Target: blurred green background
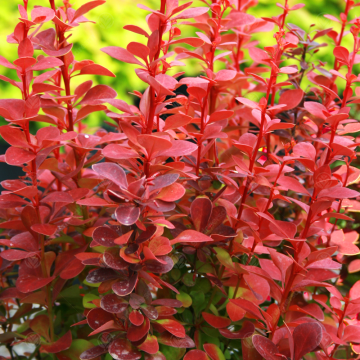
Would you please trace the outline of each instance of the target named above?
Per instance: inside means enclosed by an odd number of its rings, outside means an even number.
[[[114,45],[125,47],[131,41],[145,42],[145,37],[124,30],[123,26],[129,24],[137,25],[148,29],[145,19],[148,12],[137,8],[136,4],[141,3],[152,8],[159,8],[160,0],[108,0],[105,4],[87,14],[88,18],[96,22],[83,24],[74,30],[70,41],[74,43],[73,51],[77,60],[90,59],[107,67],[116,74],[116,78],[92,76],[84,76],[75,78],[72,84],[73,88],[81,81],[92,79],[96,83],[110,84],[118,93],[118,97],[130,103],[134,103],[134,97],[128,94],[133,90],[144,91],[145,85],[134,73],[134,66],[116,61],[100,51],[102,47]],[[312,23],[318,24],[313,29],[323,29],[334,26],[336,30],[340,26],[325,18],[324,14],[338,15],[345,7],[345,0],[305,0],[306,7],[291,13],[288,18],[288,22],[296,24],[307,31]],[[13,44],[8,44],[6,38],[8,34],[12,33],[19,16],[17,6],[23,2],[19,0],[0,0],[0,54],[11,61],[16,59],[17,46]],[[280,14],[283,10],[275,5],[279,0],[259,0],[258,5],[249,12],[257,17],[265,16],[269,17]],[[20,91],[9,84],[0,80],[0,98],[15,98],[20,97]],[[196,61],[191,61],[184,69],[178,68],[174,72],[185,70],[187,75],[197,75],[202,69]],[[332,66],[333,58],[331,50],[325,47],[320,49],[318,57]],[[257,37],[262,45],[275,44],[271,33],[261,33]],[[29,0],[29,11],[36,5],[49,6],[49,0]],[[89,120],[92,125],[99,124],[105,118],[104,114],[96,113]],[[0,66],[0,74],[17,80],[15,72]],[[184,36],[194,36],[196,29],[186,26],[180,26]],[[89,0],[72,0],[71,4],[77,8]],[[344,46],[352,44],[348,35],[343,42]],[[203,2],[195,0],[192,6],[204,6]],[[291,6],[305,1],[289,0]],[[57,6],[62,5],[62,0],[55,0]],[[324,38],[320,40],[330,42],[330,38]]]

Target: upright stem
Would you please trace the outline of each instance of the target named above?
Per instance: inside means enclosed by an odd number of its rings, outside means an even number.
[[[261,122],[259,132],[259,134],[257,138],[257,142],[254,148],[252,156],[250,160],[249,168],[249,172],[252,173],[253,169],[261,142],[262,141],[264,125],[265,124],[266,116],[267,105],[265,105],[264,106],[261,112]],[[242,195],[237,218],[238,218],[240,221],[247,195],[251,182],[251,180],[247,176],[246,183],[243,193],[242,194]],[[274,76],[273,70],[272,70],[270,78],[268,85],[266,97],[266,104],[268,103],[269,98],[272,85]]]
[[[56,12],[55,1],[56,0],[50,0],[50,5],[53,11]]]
[[[339,326],[337,336],[340,338],[342,338],[343,334],[343,331],[342,326],[345,316],[347,308],[349,304],[347,300],[346,300],[343,312],[341,317],[339,320]],[[339,344],[336,344],[330,355],[330,356],[332,359],[335,354],[335,353],[339,346]]]
[[[64,81],[66,96],[70,96],[71,94],[70,81],[69,71],[68,67],[66,63],[66,56],[62,56],[61,59],[64,63],[64,64],[61,68],[62,72],[62,76]],[[67,101],[68,119],[68,131],[73,131],[74,129],[73,108],[70,102],[70,100]],[[64,32],[60,30],[59,33],[59,40],[60,48],[64,47],[66,41],[65,40]]]
[[[146,134],[151,134],[154,124],[154,119],[156,107],[156,101],[155,90],[152,86],[150,89],[150,105],[149,116],[147,120],[146,129]],[[158,48],[153,60],[154,61],[158,59],[160,55],[161,49],[162,38],[164,30],[165,25],[160,19],[159,32],[159,39]],[[161,0],[161,5],[160,12],[165,15],[166,5],[166,0]],[[156,74],[157,65],[152,74],[155,78]]]
[[[53,322],[52,305],[51,290],[50,283],[47,287],[47,296],[48,315],[50,328],[50,332],[51,340],[54,341],[54,329]],[[41,262],[42,274],[45,279],[51,275],[47,273],[45,261],[45,236],[39,233],[38,238],[41,250]],[[30,162],[31,170],[31,175],[32,185],[37,189],[38,186],[37,181],[37,171],[36,158]],[[26,73],[22,74],[23,92],[23,97],[26,102],[29,97],[29,85],[27,82]],[[34,206],[37,216],[39,222],[41,222],[40,205],[40,200],[37,191],[35,197],[35,202]],[[28,143],[31,144],[31,139],[29,126],[29,122],[28,120],[23,129]],[[28,37],[28,30],[26,26],[24,33],[24,38]],[[24,118],[26,115],[24,113]]]
[[[340,46],[342,41],[346,25],[347,25],[347,20],[350,9],[350,1],[348,0],[346,0],[346,4],[345,8],[344,13],[346,17],[346,21],[343,22],[342,25],[340,33],[336,43],[336,46]],[[335,59],[334,66],[334,70],[338,71],[342,64],[340,63]],[[337,77],[333,75],[333,77],[330,85],[329,86],[330,89],[332,89]],[[329,98],[330,99],[331,99],[330,95]]]
[[[206,95],[203,100],[203,104],[201,110],[201,123],[200,132],[201,136],[204,132],[205,128],[205,121],[206,111],[208,104],[208,96],[210,89],[211,84],[208,84],[207,92]],[[196,170],[196,175],[199,176],[200,165],[201,161],[202,143],[201,137],[200,139],[199,137],[198,144],[198,152]]]
[[[342,25],[340,34],[337,42],[337,46],[341,45],[342,40],[344,33],[347,22],[347,19],[350,8],[350,1],[348,0],[346,0],[346,4],[345,11],[344,13],[346,17],[346,21],[343,22]]]

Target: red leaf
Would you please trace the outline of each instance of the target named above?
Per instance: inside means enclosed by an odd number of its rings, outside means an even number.
[[[126,175],[124,171],[119,165],[112,163],[100,163],[92,166],[93,169],[96,173],[102,177],[107,179],[113,182],[121,188],[127,188],[127,184]]]
[[[127,47],[127,50],[132,54],[136,56],[141,58],[144,62],[147,62],[148,55],[150,54],[150,50],[147,46],[140,43],[134,42],[130,42]]]
[[[225,360],[225,357],[217,345],[213,344],[204,344],[203,347],[207,354],[211,359],[212,360]]]
[[[78,18],[82,16],[93,9],[105,3],[107,1],[105,0],[98,0],[96,1],[91,1],[81,6],[75,13],[71,21],[72,22],[73,22]]]
[[[40,234],[46,235],[47,236],[51,236],[55,234],[58,228],[56,225],[46,224],[36,224],[31,227],[31,229],[34,231]]]
[[[204,312],[202,312],[202,315],[205,321],[215,328],[220,329],[228,327],[231,323],[231,320],[224,317],[218,316],[216,316],[212,314]]]
[[[19,58],[28,57],[32,57],[34,53],[34,49],[31,40],[27,38],[26,38],[20,42],[18,49],[18,54]]]
[[[134,310],[130,313],[129,318],[130,321],[133,325],[138,326],[142,325],[144,321],[144,317],[139,311],[135,310]],[[155,352],[157,352],[156,350]]]
[[[1,65],[8,68],[13,69],[17,69],[15,68],[17,67],[12,64],[6,59],[2,56],[0,56],[0,65]]]
[[[117,273],[114,270],[106,268],[100,268],[90,272],[87,276],[86,279],[89,283],[94,283],[94,284],[110,280],[116,279],[119,277]]]
[[[206,354],[206,353],[200,350],[191,350],[184,356],[183,360],[209,360],[209,358]]]
[[[66,266],[66,267],[60,274],[61,279],[68,280],[68,279],[72,279],[76,277],[85,269],[85,265],[83,265],[81,261],[76,258],[75,258],[69,262]]]
[[[112,291],[113,289],[114,293],[120,296],[125,296],[130,294],[134,289],[137,282],[138,276],[136,272],[134,275],[130,276],[130,278],[129,279],[114,283],[112,286]]]
[[[96,242],[98,244],[102,246],[108,247],[112,247],[116,245],[115,244],[114,240],[119,237],[118,233],[114,230],[111,228],[107,226],[102,226],[97,228],[96,228],[93,233],[93,238]]]
[[[187,335],[186,334],[184,338],[178,338],[167,332],[163,332],[158,338],[159,343],[169,346],[177,348],[191,348],[195,347],[195,344],[193,340]]]
[[[208,12],[209,8],[205,7],[200,7],[196,8],[190,8],[183,11],[183,12],[176,16],[171,18],[172,20],[181,19],[187,19],[197,17],[204,14]]]
[[[41,351],[47,353],[52,353],[50,354],[57,353],[69,349],[71,345],[72,341],[72,335],[70,330],[64,335],[63,335],[60,339],[53,343],[48,345],[43,344],[41,347]]]
[[[322,327],[317,323],[305,323],[298,325],[295,329],[293,333],[294,343],[294,360],[299,360],[305,355],[314,350],[320,343],[323,335],[322,331]]]
[[[17,128],[9,126],[1,126],[0,129],[0,134],[6,142],[13,146],[21,147],[25,147],[25,148],[29,147],[26,137],[24,132]]]
[[[89,105],[82,107],[78,112],[75,121],[76,122],[77,122],[87,117],[89,114],[107,109],[106,106],[102,105],[97,105],[91,106],[93,105]]]
[[[39,263],[38,252],[29,252],[20,250],[12,249],[10,250],[3,250],[1,253],[1,258],[2,258],[9,261],[16,261],[24,259],[30,258],[30,261],[38,264]]]
[[[242,352],[243,360],[263,360],[263,358],[258,352],[255,348],[253,343],[252,341],[252,337],[249,337],[241,340]]]
[[[85,105],[99,105],[105,103],[108,99],[112,99],[116,97],[117,93],[110,87],[106,85],[97,85],[89,90],[86,94],[85,96],[80,103],[80,104]]]
[[[231,302],[245,310],[257,318],[261,320],[263,320],[264,319],[258,307],[253,303],[249,301],[244,299],[239,298],[237,299],[232,299],[230,300]]]
[[[23,293],[28,293],[42,288],[50,283],[55,278],[54,276],[47,278],[41,278],[36,276],[30,275],[23,275],[25,276],[21,276],[17,279],[16,284],[17,289]]]
[[[126,62],[127,63],[139,65],[143,67],[145,67],[143,63],[142,63],[133,55],[127,50],[120,47],[113,46],[112,46],[101,49],[101,51],[102,51],[114,58],[120,61]]]
[[[164,131],[174,129],[176,129],[186,125],[192,122],[193,118],[187,115],[181,114],[178,114],[170,116],[166,119],[165,124]]]
[[[286,106],[281,108],[280,111],[289,110],[294,108],[299,105],[303,98],[304,93],[303,90],[299,89],[296,89],[292,90],[288,90],[282,93],[279,99],[279,104],[285,104]]]
[[[58,202],[63,203],[67,203],[69,204],[74,202],[74,200],[72,196],[69,193],[65,192],[52,192],[44,198],[43,197],[42,202],[47,203],[51,202],[58,203]]]
[[[122,224],[128,226],[135,224],[138,219],[140,215],[140,209],[141,208],[130,205],[131,206],[124,205],[120,205],[116,210],[116,219]]]
[[[360,343],[360,326],[352,325],[347,325],[344,330],[344,334],[342,338],[343,341],[355,343]]]
[[[106,146],[103,150],[103,155],[107,158],[114,160],[121,160],[134,158],[138,158],[139,154],[133,150],[125,147],[118,144],[111,144]]]
[[[226,303],[226,307],[227,313],[231,320],[235,322],[240,320],[245,316],[246,312],[246,311],[231,302]]]
[[[354,284],[350,290],[349,295],[351,300],[354,300],[360,298],[360,280]]]
[[[60,60],[54,57],[44,57],[35,64],[31,69],[33,71],[38,71],[56,67],[64,65],[62,64],[64,63]]]
[[[35,159],[36,155],[36,154],[31,151],[28,151],[21,148],[13,147],[12,145],[6,152],[5,157],[7,164],[15,166],[20,166],[28,163]]]
[[[182,306],[182,302],[178,300],[172,299],[157,299],[151,302],[152,305],[157,305],[169,307],[174,307],[181,308]]]
[[[350,273],[354,273],[360,271],[360,259],[356,259],[352,261],[351,261],[348,267],[349,274]]]
[[[145,148],[147,157],[150,159],[156,154],[159,152],[168,150],[172,147],[172,143],[168,140],[158,136],[152,135],[140,135],[139,134],[138,139],[139,144]]]
[[[106,345],[102,344],[97,346],[96,346],[89,349],[81,353],[80,358],[82,360],[90,360],[98,357],[108,352],[108,349]]]
[[[78,200],[76,203],[79,205],[90,206],[98,206],[102,207],[105,206],[109,206],[109,203],[103,199],[95,196],[94,197],[88,198],[82,200]]]
[[[32,91],[33,89],[32,94],[36,94],[40,93],[56,91],[62,91],[64,90],[60,87],[53,85],[49,84],[45,84],[37,83],[38,84],[33,84]]]
[[[181,184],[175,183],[162,189],[158,195],[155,197],[157,198],[167,202],[171,202],[176,201],[180,199],[184,196],[185,192],[185,189]]]
[[[148,33],[143,29],[137,26],[133,25],[127,25],[123,27],[125,29],[132,32],[149,37]]]
[[[185,330],[183,326],[177,322],[178,321],[167,319],[163,319],[165,320],[157,320],[156,323],[159,324],[166,330],[173,335],[179,338],[184,338],[185,336]]]
[[[179,175],[174,173],[173,174],[169,174],[161,175],[157,177],[152,181],[152,185],[149,186],[149,191],[151,192],[168,186],[174,183],[179,177]]]
[[[114,319],[113,315],[108,312],[107,312],[100,308],[92,308],[87,315],[87,321],[90,327],[94,330],[98,329],[99,328],[108,322]]]
[[[259,335],[255,335],[252,337],[252,341],[254,346],[261,356],[266,360],[274,360],[279,359],[279,360],[283,358],[282,356],[276,356],[279,352],[278,348],[276,346],[272,341],[265,337]]]
[[[242,328],[240,330],[232,332],[230,330],[226,329],[219,329],[220,334],[225,337],[229,339],[243,339],[252,336],[255,331],[255,328],[254,324],[249,321],[245,321]]]
[[[158,157],[162,156],[171,157],[189,155],[199,148],[198,147],[197,144],[195,144],[185,140],[175,140],[173,141],[172,142],[172,147],[169,149],[161,151],[157,154]]]
[[[55,13],[52,9],[45,7],[35,7],[31,12],[31,18],[33,22],[38,23],[44,23],[50,21],[55,17]]]
[[[148,335],[146,339],[142,344],[138,346],[139,349],[149,354],[154,354],[158,353],[159,349],[159,345],[156,336],[152,335]]]
[[[191,218],[194,226],[197,231],[202,232],[203,232],[206,227],[208,224],[209,220],[212,210],[212,204],[210,200],[206,197],[198,197],[191,203],[190,212]]]
[[[127,333],[127,337],[131,342],[135,342],[140,340],[146,336],[150,328],[150,322],[149,320],[146,316],[143,323],[139,326],[136,326],[132,324],[129,327]]]
[[[127,301],[124,299],[120,297],[115,294],[106,294],[101,300],[101,308],[108,312],[113,313],[120,313],[124,311],[129,305]]]
[[[39,315],[34,318],[34,319],[30,321],[30,328],[36,333],[42,336],[49,342],[51,341],[49,335],[49,331],[50,327],[49,322],[49,318],[45,315]]]
[[[185,243],[204,242],[210,242],[214,240],[210,237],[199,232],[192,230],[185,230],[177,237],[173,240],[170,241],[170,245],[174,245],[178,243]]]
[[[334,49],[333,53],[337,60],[339,60],[346,64],[348,63],[349,59],[349,54],[350,56],[348,49],[342,46],[336,46]]]
[[[111,71],[102,66],[98,64],[90,64],[83,67],[80,72],[81,75],[90,75],[88,74],[95,75],[99,75],[103,76],[116,77]]]
[[[133,347],[129,341],[125,339],[118,338],[111,343],[108,349],[109,354],[115,359],[124,360],[137,360],[141,359],[142,355],[135,347]]]
[[[339,199],[354,198],[360,195],[360,193],[355,190],[343,187],[334,187],[322,190],[321,190],[319,194],[318,193],[318,198],[325,198],[323,197],[334,199]]]
[[[325,116],[324,112],[328,112],[327,111],[324,105],[321,104],[316,102],[305,102],[304,105],[305,109],[310,113],[321,119],[326,120],[326,116]],[[301,144],[303,144],[302,142]]]
[[[173,260],[168,256],[158,256],[157,260],[147,260],[146,262],[146,266],[147,270],[153,273],[166,273],[172,270],[172,269],[174,265]],[[160,260],[161,262],[157,261]]]

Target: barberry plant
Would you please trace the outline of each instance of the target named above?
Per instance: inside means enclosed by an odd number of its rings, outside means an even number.
[[[34,6],[26,0],[19,7],[19,21],[7,41],[18,48],[18,58],[11,62],[0,55],[0,66],[12,71],[12,78],[0,75],[0,79],[18,89],[18,99],[0,99],[0,114],[8,124],[0,127],[0,135],[10,146],[0,160],[23,170],[24,177],[3,181],[0,199],[0,275],[2,290],[0,294],[0,341],[6,351],[0,359],[27,359],[210,360],[341,359],[360,358],[360,281],[355,280],[360,268],[358,241],[360,163],[357,158],[360,91],[357,65],[360,61],[360,17],[354,17],[358,4],[351,0],[343,0],[344,10],[339,16],[325,15],[335,26],[321,30],[315,24],[300,26],[287,22],[288,15],[306,5],[286,1],[279,6],[279,16],[257,18],[247,12],[256,13],[257,0],[204,0],[201,8],[176,0],[160,0],[156,9],[138,4],[137,13],[146,18],[148,29],[129,24],[123,28],[129,38],[134,33],[143,36],[143,42],[129,42],[126,48],[111,46],[100,49],[118,62],[130,64],[144,84],[144,91],[133,90],[134,105],[117,98],[117,89],[82,79],[90,75],[116,77],[111,70],[90,60],[75,59],[71,35],[104,0],[89,1],[75,10],[68,0],[49,0],[49,7]],[[89,128],[86,118],[96,112],[107,118],[107,128]],[[203,70],[195,77],[187,77],[185,64],[198,62]],[[333,50],[332,62],[325,63],[316,56],[325,45]],[[33,343],[34,352],[18,355],[17,350],[20,343]],[[273,41],[262,48],[258,36],[271,32]],[[193,37],[182,37],[182,28],[195,28]],[[34,134],[30,122],[40,124]],[[351,48],[342,46],[345,36]]]

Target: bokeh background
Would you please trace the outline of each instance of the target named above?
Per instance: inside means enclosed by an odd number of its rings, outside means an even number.
[[[134,73],[134,66],[116,61],[100,51],[103,46],[117,46],[126,47],[130,41],[145,42],[145,37],[124,30],[123,26],[131,24],[147,28],[145,17],[149,13],[136,7],[136,3],[141,3],[151,8],[160,8],[160,0],[108,0],[105,4],[88,13],[87,17],[96,23],[85,23],[74,29],[72,36],[69,40],[74,43],[73,51],[77,60],[90,59],[107,67],[116,74],[116,78],[103,77],[88,75],[88,79],[92,79],[95,84],[100,83],[112,86],[118,92],[118,97],[130,103],[134,103],[137,99],[128,93],[134,90],[145,91],[145,85]],[[331,21],[324,17],[325,14],[338,15],[345,9],[345,0],[289,0],[289,4],[292,6],[298,3],[305,3],[305,7],[289,14],[287,21],[295,24],[308,31],[312,23],[317,25],[311,29],[325,29],[331,27],[338,31],[340,25]],[[13,62],[17,57],[17,45],[7,44],[7,37],[13,30],[19,19],[18,5],[23,3],[22,0],[0,0],[0,54]],[[283,11],[275,4],[283,0],[258,0],[258,5],[248,12],[258,17],[269,17],[278,15]],[[20,91],[7,83],[0,80],[0,98],[17,98],[21,96]],[[10,167],[0,162],[0,180],[14,178],[22,174],[21,168]],[[184,70],[189,77],[201,73],[201,66],[195,61],[191,61],[182,69],[177,68],[176,72]],[[104,124],[105,113],[95,113],[86,120],[95,131],[97,126]],[[330,48],[323,47],[316,56],[323,61],[329,63],[329,68],[332,68],[333,58]],[[262,46],[273,44],[274,40],[271,32],[258,34],[257,38]],[[36,5],[43,6],[49,6],[49,0],[29,0],[29,11]],[[17,81],[15,72],[0,66],[0,73]],[[180,27],[184,36],[195,36],[195,28],[187,26]],[[71,3],[76,9],[89,0],[72,0]],[[88,80],[83,76],[74,79],[72,83],[73,89],[81,81]],[[0,138],[0,155],[5,153],[7,146]],[[351,48],[350,35],[343,40],[343,45]],[[203,1],[195,0],[192,6],[204,6]],[[32,132],[36,132],[36,126],[42,125],[32,123]],[[63,4],[62,0],[55,0],[57,7]],[[0,125],[6,124],[5,120],[0,117]],[[333,41],[328,38],[322,38],[321,41]],[[351,18],[356,14],[350,14]]]
[[[151,8],[159,8],[161,0],[108,0],[105,4],[88,13],[87,17],[96,23],[85,23],[74,29],[73,34],[69,41],[74,43],[73,51],[77,60],[90,59],[107,67],[116,74],[117,78],[97,77],[89,75],[89,79],[113,86],[118,93],[120,98],[131,103],[134,98],[127,93],[135,89],[141,91],[145,89],[145,84],[133,73],[134,65],[130,65],[116,61],[100,51],[103,46],[118,46],[125,47],[131,41],[144,42],[145,38],[123,29],[125,25],[132,24],[147,28],[145,17],[149,13],[136,7],[136,3],[141,3]],[[339,28],[339,25],[325,18],[325,14],[337,15],[344,10],[345,0],[290,0],[288,4],[292,6],[298,3],[305,3],[305,7],[290,14],[287,21],[308,30],[311,24],[316,24],[315,29],[323,29],[331,27]],[[8,44],[6,38],[13,30],[18,21],[19,14],[17,7],[23,0],[0,0],[0,54],[11,61],[17,58],[17,45]],[[279,15],[282,10],[276,6],[277,1],[282,4],[283,0],[259,0],[258,5],[248,12],[258,17],[269,17]],[[7,83],[0,81],[0,98],[8,98],[19,97],[19,91]],[[189,75],[194,75],[200,72],[202,68],[194,61],[183,69]],[[271,33],[262,33],[257,37],[262,46],[274,43]],[[332,63],[333,59],[331,52],[325,47],[320,50],[318,55],[323,61]],[[49,6],[49,0],[29,0],[30,11],[34,5]],[[16,75],[13,71],[0,66],[0,74],[16,79]],[[195,29],[187,26],[181,26],[183,35],[195,36]],[[71,0],[71,4],[77,8],[90,0]],[[195,0],[192,6],[204,6],[203,2]],[[99,114],[90,119],[94,122],[98,121]],[[56,6],[62,5],[62,0],[56,0]],[[344,46],[349,40],[345,37]]]

